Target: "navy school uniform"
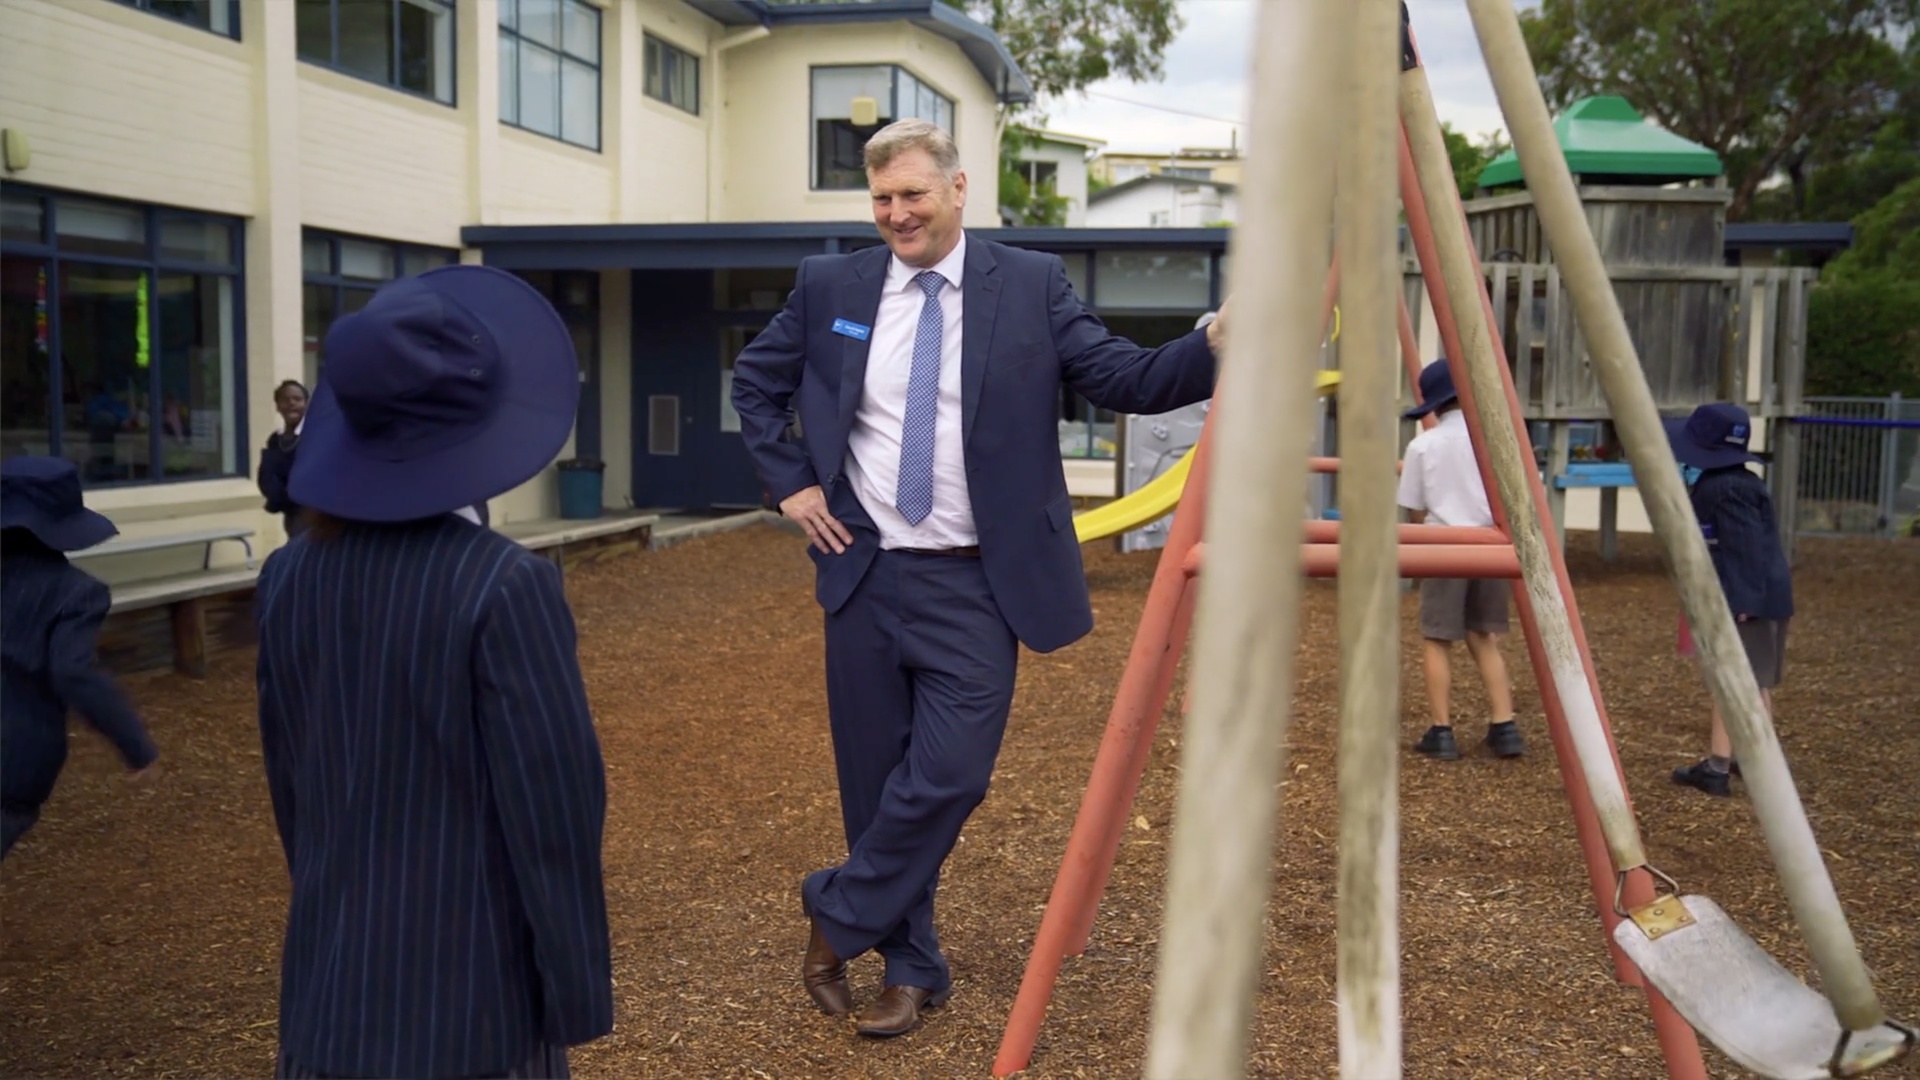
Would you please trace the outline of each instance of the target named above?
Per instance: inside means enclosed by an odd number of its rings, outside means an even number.
[[[1791,571],[1782,546],[1773,504],[1766,482],[1741,464],[1702,471],[1690,491],[1691,505],[1705,535],[1714,566],[1733,614],[1751,619],[1785,621],[1794,614]]]
[[[565,1074],[564,1049],[610,1032],[613,1012],[609,936],[600,861],[606,798],[604,768],[575,653],[575,628],[555,566],[498,534],[446,513],[425,521],[389,525],[345,524],[331,537],[308,529],[264,563],[258,593],[260,729],[273,808],[292,879],[279,1012],[282,1076],[441,1077]]]
[[[110,589],[23,529],[7,529],[0,554],[0,644],[4,648],[3,706],[0,710],[0,804],[4,804],[5,822],[0,859],[32,825],[55,785],[68,756],[68,713],[75,713],[109,739],[130,769],[144,768],[159,754],[145,727],[111,676],[96,664],[96,640],[110,609]]]
[[[290,496],[288,486],[299,438],[298,434],[290,435],[282,430],[269,435],[261,451],[261,457],[257,475],[257,484],[265,500],[265,510],[282,515],[289,538],[296,534],[301,524],[301,508]]]

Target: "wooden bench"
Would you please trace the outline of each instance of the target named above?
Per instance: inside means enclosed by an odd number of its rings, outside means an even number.
[[[597,519],[540,519],[497,525],[494,530],[531,550],[542,552],[564,573],[569,557],[575,562],[592,561],[629,550],[645,551],[648,547],[652,528],[659,518],[656,514],[611,514]]]
[[[143,554],[199,546],[204,549],[201,570],[111,585],[111,615],[119,615],[166,608],[166,622],[136,618],[119,620],[109,644],[112,648],[144,657],[152,654],[150,640],[163,631],[170,637],[173,670],[194,677],[205,677],[208,652],[208,606],[212,601],[238,593],[250,593],[258,573],[250,540],[255,530],[239,526],[127,539],[115,539],[72,554],[75,561]],[[211,569],[211,553],[215,543],[237,542],[245,549],[245,568]]]
[[[235,601],[225,606],[236,609],[244,620],[248,599],[259,574],[255,567],[199,571],[113,586],[110,614],[117,615],[167,608],[166,628],[170,634],[173,669],[194,678],[204,677],[207,671],[209,606],[221,600]],[[136,625],[137,620],[122,619],[117,638],[129,649],[139,649],[142,637],[160,629],[156,624]],[[251,636],[243,626],[240,637]]]
[[[204,547],[202,570],[210,569],[213,544],[223,541],[233,541],[241,544],[246,554],[246,567],[253,568],[255,563],[250,541],[255,531],[249,528],[231,527],[131,539],[114,539],[71,554],[72,559],[89,559],[152,552],[199,545]]]

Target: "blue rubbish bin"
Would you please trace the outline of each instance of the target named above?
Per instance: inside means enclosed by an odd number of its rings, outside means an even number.
[[[604,463],[593,459],[569,459],[558,463],[558,488],[561,518],[572,520],[596,519],[602,516],[602,499]]]

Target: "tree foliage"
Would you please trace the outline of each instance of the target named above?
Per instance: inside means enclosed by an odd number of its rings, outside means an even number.
[[[1810,292],[1808,304],[1806,393],[1815,395],[1878,396],[1897,392],[1909,397],[1920,396],[1920,280],[1901,280],[1884,274],[1848,281],[1824,282]]]
[[[1721,154],[1735,194],[1729,215],[1744,220],[1764,184],[1781,173],[1788,177],[1794,204],[1804,206],[1810,184],[1822,168],[1849,161],[1873,145],[1904,105],[1914,104],[1914,48],[1904,56],[1894,42],[1910,42],[1920,10],[1920,0],[1546,0],[1520,16],[1528,45],[1550,105],[1561,107],[1590,94],[1621,94],[1652,121]]]
[[[1477,142],[1456,131],[1448,123],[1442,122],[1442,132],[1452,168],[1462,200],[1472,198],[1478,186],[1478,178],[1485,167],[1508,148],[1508,142],[1497,132],[1483,135]]]
[[[1184,24],[1175,0],[945,0],[995,31],[1034,87],[1037,104],[1083,89],[1104,79],[1116,77],[1136,82],[1158,81],[1163,75],[1163,54]]]

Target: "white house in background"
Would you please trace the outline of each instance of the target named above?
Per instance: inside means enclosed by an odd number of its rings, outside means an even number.
[[[1198,180],[1161,173],[1142,175],[1090,194],[1084,224],[1092,228],[1197,228],[1238,221],[1237,185],[1215,180]]]
[[[1036,189],[1051,182],[1054,193],[1068,199],[1067,217],[1064,224],[1069,227],[1080,227],[1088,224],[1086,217],[1089,204],[1089,159],[1106,145],[1104,140],[1042,130],[1021,129],[1030,141],[1022,148],[1017,164],[1031,189]]]
[[[1241,181],[1241,171],[1244,160],[1236,145],[1223,148],[1184,148],[1164,153],[1100,152],[1089,164],[1090,176],[1095,183],[1102,185],[1117,185],[1142,176],[1162,174],[1193,179],[1237,183]]]

